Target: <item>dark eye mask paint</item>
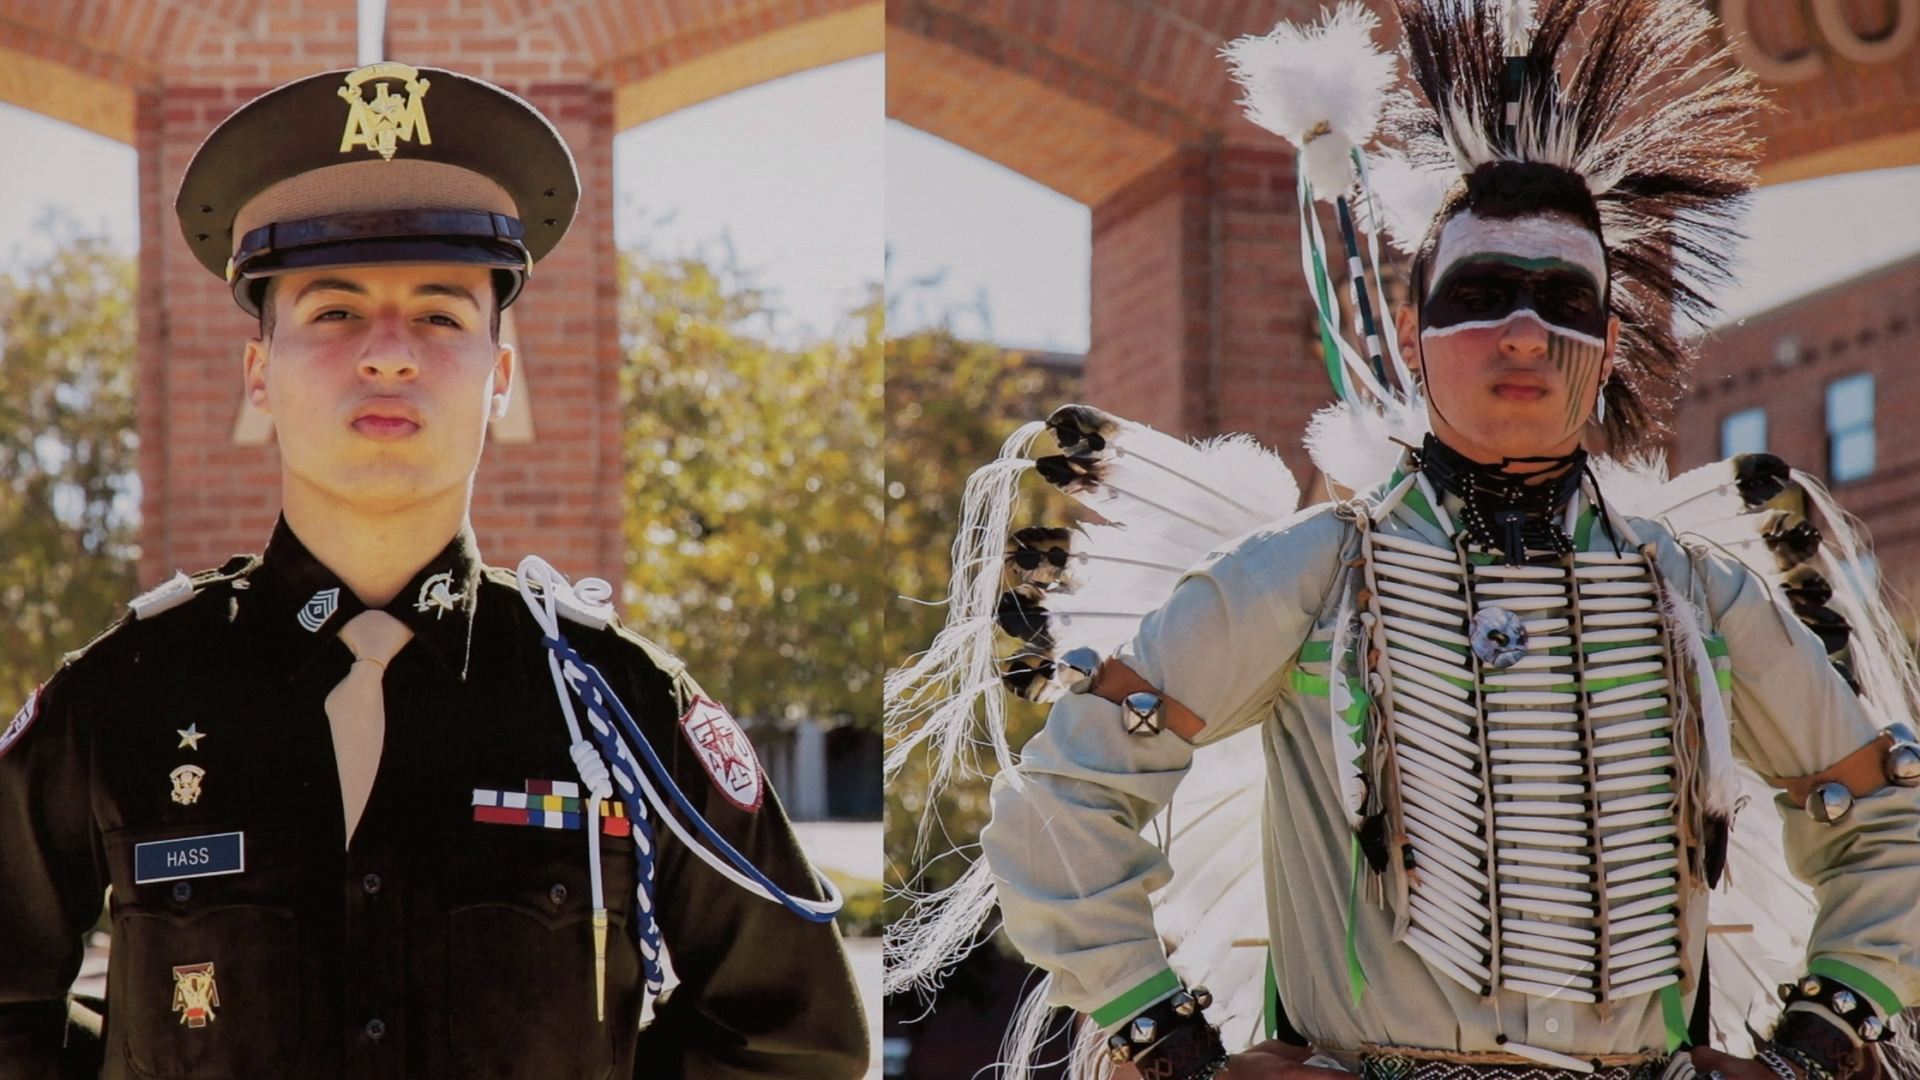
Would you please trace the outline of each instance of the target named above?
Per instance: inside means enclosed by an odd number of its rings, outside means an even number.
[[[1579,336],[1601,341],[1606,333],[1607,311],[1599,286],[1585,268],[1559,259],[1526,259],[1490,254],[1469,257],[1448,267],[1422,304],[1421,319],[1426,330],[1449,330],[1502,324],[1520,311],[1530,312],[1550,328],[1560,328]]]

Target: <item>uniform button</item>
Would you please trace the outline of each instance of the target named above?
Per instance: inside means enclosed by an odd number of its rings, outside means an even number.
[[[175,882],[172,891],[173,900],[180,903],[186,903],[192,897],[192,887],[190,883],[185,881]]]
[[[373,1041],[380,1041],[386,1033],[386,1026],[383,1020],[377,1017],[367,1021],[364,1029],[368,1038]]]
[[[1560,1022],[1556,1019],[1550,1018],[1545,1021],[1545,1028],[1548,1033],[1558,1033],[1560,1026]]]
[[[556,906],[562,905],[566,900],[568,895],[568,891],[564,884],[556,883],[551,888],[549,894],[551,902]]]
[[[382,881],[379,875],[375,873],[369,873],[364,876],[362,881],[363,889],[368,895],[374,895],[379,893],[382,887]]]

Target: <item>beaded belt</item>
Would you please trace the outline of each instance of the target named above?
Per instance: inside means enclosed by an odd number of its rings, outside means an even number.
[[[1507,1054],[1443,1054],[1399,1048],[1373,1048],[1360,1052],[1358,1074],[1366,1080],[1660,1080],[1668,1075],[1672,1059],[1663,1055],[1610,1056],[1597,1059],[1595,1071],[1584,1073],[1556,1068]],[[1682,1075],[1690,1075],[1690,1070],[1681,1069]]]

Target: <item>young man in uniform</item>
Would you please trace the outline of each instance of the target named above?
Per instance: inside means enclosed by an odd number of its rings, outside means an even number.
[[[1293,481],[1268,484],[1247,447],[1192,448],[1081,406],[1050,419],[1063,453],[1034,464],[1119,528],[1015,532],[998,619],[1027,646],[1016,690],[1057,682],[1049,721],[994,782],[992,823],[980,835],[986,869],[953,889],[955,909],[918,911],[891,955],[918,962],[964,947],[996,898],[1010,940],[1048,975],[1049,1000],[1090,1018],[1079,1048],[1162,1080],[1369,1078],[1804,1080],[1885,1076],[1881,1045],[1903,1005],[1920,1001],[1920,748],[1913,744],[1911,658],[1900,643],[1867,659],[1873,626],[1854,624],[1858,675],[1830,659],[1848,624],[1820,605],[1846,588],[1819,578],[1811,481],[1734,470],[1630,517],[1617,503],[1660,482],[1615,483],[1591,467],[1584,443],[1604,436],[1617,456],[1657,444],[1650,408],[1686,371],[1672,316],[1710,314],[1703,288],[1726,276],[1739,200],[1752,184],[1754,80],[1712,48],[1710,17],[1687,0],[1543,0],[1536,13],[1490,0],[1398,0],[1407,58],[1426,101],[1406,119],[1404,159],[1438,173],[1447,192],[1436,213],[1411,217],[1418,249],[1396,349],[1410,376],[1391,392],[1374,326],[1341,378],[1373,383],[1310,436],[1317,463],[1352,496],[1296,510]],[[1704,1009],[1726,969],[1706,970],[1709,888],[1721,881],[1740,792],[1737,761],[1786,794],[1738,821],[1773,858],[1731,878],[1766,919],[1803,900],[1777,883],[1791,870],[1818,899],[1781,1018],[1749,1058],[1713,1049]],[[1303,212],[1366,181],[1349,152],[1370,139],[1326,85],[1374,66],[1371,19],[1354,4],[1310,32],[1288,27],[1229,46],[1255,119],[1301,144]],[[923,668],[897,680],[899,714],[949,728],[906,735],[957,747],[971,679]],[[1701,505],[1802,501],[1796,525],[1761,540],[1751,515],[1706,535]],[[1110,656],[1072,645],[1128,615]],[[989,539],[960,550],[959,575],[977,561],[998,581]],[[965,656],[963,612],[928,654]],[[1008,520],[979,483],[965,521]],[[1733,550],[1772,572],[1796,565],[1785,599]],[[922,705],[942,686],[961,686],[961,708]],[[1211,966],[1247,990],[1194,986]],[[1195,803],[1161,818],[1177,790]],[[1322,323],[1331,365],[1338,331]]]
[[[571,154],[549,122],[519,97],[462,74],[386,63],[294,81],[246,105],[211,133],[186,172],[176,207],[187,243],[261,325],[243,360],[247,397],[274,421],[281,450],[283,514],[263,554],[164,584],[51,676],[0,737],[0,1077],[51,1077],[90,1048],[69,1021],[68,990],[105,897],[113,931],[101,1075],[181,1077],[857,1077],[868,1065],[862,1012],[831,913],[837,904],[809,866],[739,727],[667,653],[618,624],[609,605],[528,560],[518,575],[481,564],[467,512],[488,422],[504,415],[516,358],[498,339],[499,316],[571,223],[579,193]],[[677,983],[663,992],[663,945]]]

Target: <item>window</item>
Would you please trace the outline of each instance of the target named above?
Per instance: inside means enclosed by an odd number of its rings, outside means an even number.
[[[1825,404],[1830,480],[1836,484],[1857,480],[1873,473],[1876,461],[1876,446],[1874,426],[1874,379],[1871,373],[1862,373],[1837,380],[1827,386]]]
[[[1729,414],[1723,418],[1721,426],[1721,446],[1720,457],[1725,458],[1739,454],[1765,452],[1767,439],[1767,414],[1764,408],[1755,407],[1742,410]]]

